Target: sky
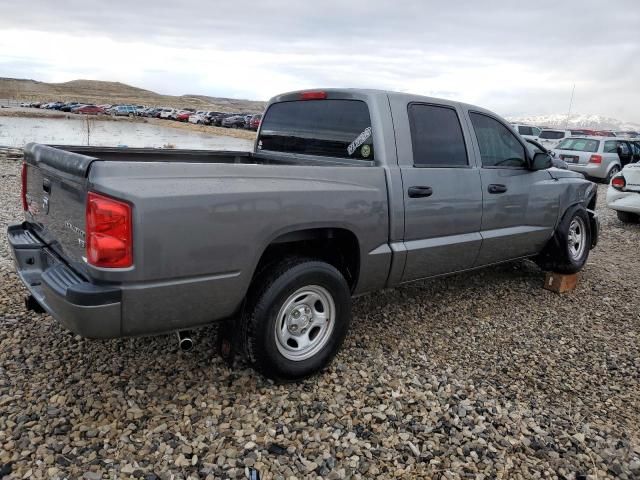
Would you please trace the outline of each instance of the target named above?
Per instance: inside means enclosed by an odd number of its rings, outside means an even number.
[[[80,79],[118,81],[165,94],[196,94],[264,100],[284,91],[326,87],[360,87],[386,89],[465,101],[509,116],[567,113],[574,84],[573,112],[607,116],[630,122],[640,122],[640,0],[563,0],[530,2],[493,0],[463,1],[289,0],[234,1],[204,0],[106,0],[0,0],[0,76],[59,82]]]

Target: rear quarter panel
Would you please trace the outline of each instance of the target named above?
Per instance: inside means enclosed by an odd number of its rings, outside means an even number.
[[[171,163],[97,162],[92,165],[88,188],[131,202],[134,207],[134,267],[125,271],[114,271],[92,268],[92,276],[100,280],[122,282],[124,286],[124,333],[133,335],[138,331],[151,332],[149,323],[154,317],[163,319],[163,331],[206,323],[232,314],[242,302],[260,257],[271,241],[283,234],[300,230],[325,227],[344,228],[355,234],[360,244],[361,270],[357,290],[363,291],[382,287],[386,280],[391,256],[388,244],[388,215],[385,175],[381,167],[199,164],[180,165]]]

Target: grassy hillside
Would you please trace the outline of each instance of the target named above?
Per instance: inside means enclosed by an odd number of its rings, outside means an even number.
[[[111,104],[128,103],[155,106],[166,106],[178,108],[189,107],[205,110],[260,112],[264,109],[265,102],[237,99],[211,97],[200,95],[187,95],[177,96],[163,95],[147,90],[116,82],[89,80],[77,80],[61,83],[48,83],[25,79],[0,78],[0,98],[7,98],[25,101],[74,101],[99,104],[106,103]]]

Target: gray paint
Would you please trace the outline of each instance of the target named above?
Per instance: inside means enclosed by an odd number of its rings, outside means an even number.
[[[262,253],[277,237],[297,231],[322,228],[339,228],[350,232],[358,239],[360,268],[354,291],[356,295],[418,279],[450,273],[537,254],[551,236],[564,210],[575,202],[587,203],[595,192],[594,185],[575,173],[557,170],[536,171],[508,168],[482,168],[478,147],[468,115],[469,108],[489,114],[509,127],[507,122],[489,112],[457,102],[382,91],[328,89],[328,97],[365,100],[370,108],[376,162],[337,159],[280,153],[160,152],[151,150],[85,149],[72,148],[76,153],[34,145],[28,146],[26,159],[29,164],[29,193],[36,205],[43,200],[42,181],[51,181],[50,212],[26,216],[44,241],[53,243],[53,250],[94,283],[119,285],[122,290],[121,304],[104,306],[108,319],[102,332],[89,329],[90,337],[149,334],[200,326],[232,315],[241,306]],[[96,268],[83,262],[77,229],[84,230],[84,206],[87,189],[128,201],[133,205],[134,266],[126,269]],[[414,168],[407,109],[408,102],[425,102],[454,107],[460,118],[469,157],[467,168]],[[64,322],[72,330],[87,334],[77,322],[96,323],[82,310],[68,306],[51,292],[38,293],[54,317],[72,316]],[[409,186],[433,186],[433,195],[425,198],[408,198]],[[486,191],[489,183],[507,184],[508,193],[494,196]],[[299,98],[295,92],[275,97],[270,103]],[[64,164],[69,154],[74,167],[57,168]],[[17,262],[19,271],[27,268],[24,262]]]

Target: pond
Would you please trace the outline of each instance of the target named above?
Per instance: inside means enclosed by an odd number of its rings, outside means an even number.
[[[230,150],[251,150],[254,143],[250,140],[191,131],[187,129],[166,127],[148,123],[127,121],[94,120],[91,126],[89,136],[89,144],[96,146],[161,147],[169,144],[176,148]],[[67,145],[87,145],[88,138],[86,123],[83,118],[44,118],[4,117],[0,116],[0,146],[20,147],[30,142]]]

